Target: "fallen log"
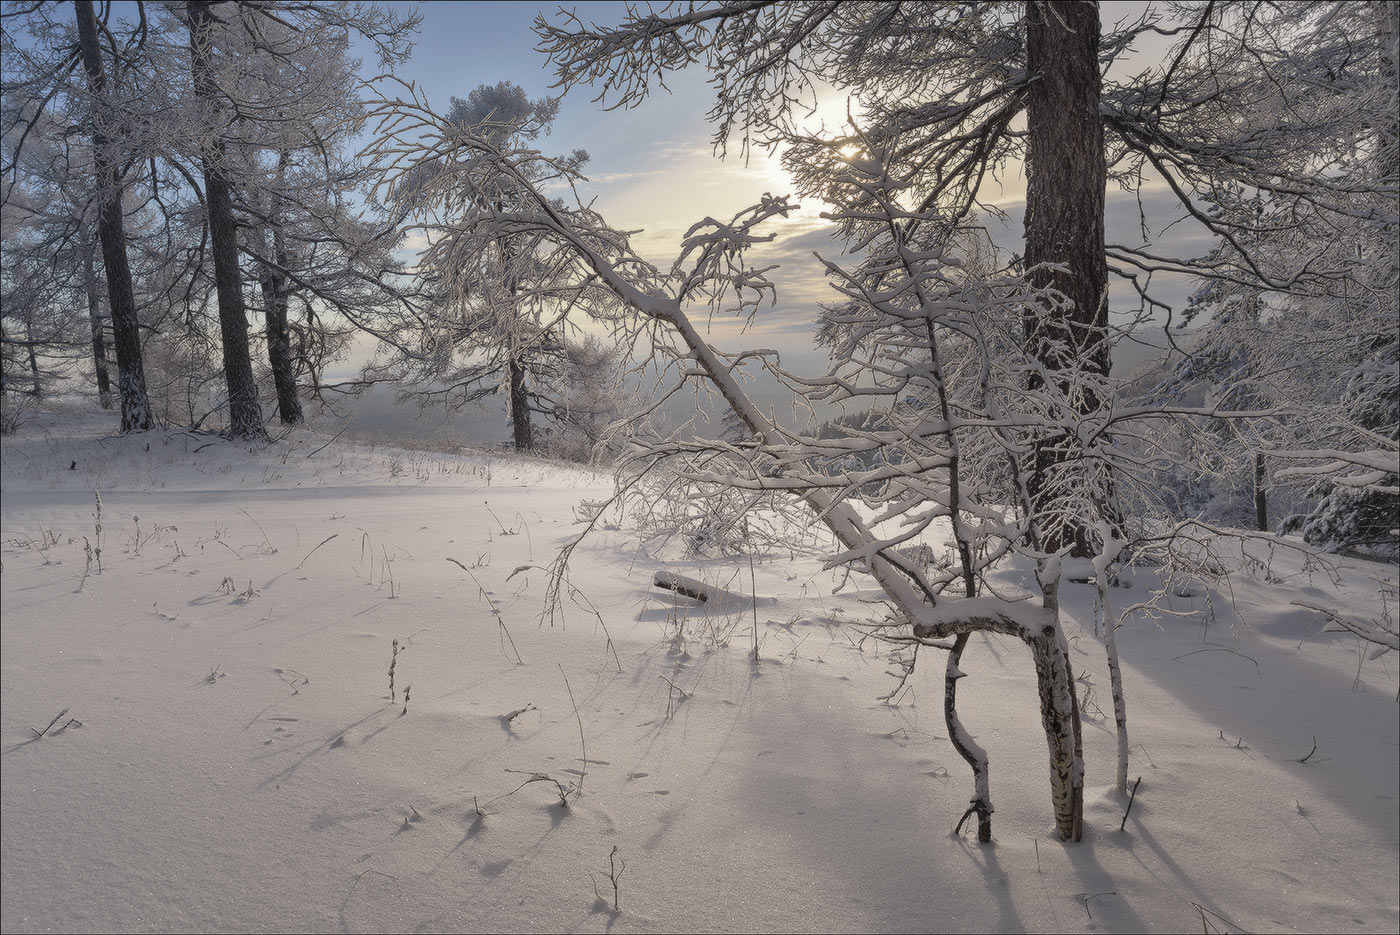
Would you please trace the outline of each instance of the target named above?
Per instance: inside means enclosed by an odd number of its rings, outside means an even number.
[[[712,597],[723,598],[732,596],[726,591],[698,580],[667,571],[656,571],[654,577],[654,587],[672,591],[701,602],[708,602]]]

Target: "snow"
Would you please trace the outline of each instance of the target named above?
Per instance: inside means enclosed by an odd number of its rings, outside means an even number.
[[[890,651],[857,626],[883,614],[875,590],[810,556],[761,555],[752,574],[746,557],[697,561],[640,549],[628,515],[612,517],[574,552],[561,620],[544,614],[545,568],[576,529],[574,507],[612,492],[606,475],[498,452],[441,453],[339,441],[306,429],[265,447],[172,430],[112,438],[110,414],[49,410],[3,442],[0,865],[4,931],[1116,931],[1394,931],[1400,928],[1400,713],[1394,655],[1366,659],[1372,644],[1325,630],[1326,616],[1294,602],[1322,603],[1363,622],[1383,613],[1374,578],[1395,575],[1390,565],[1337,558],[1341,582],[1279,549],[1268,572],[1232,579],[1237,616],[1204,586],[1170,598],[1184,615],[1151,621],[1131,612],[1120,631],[1136,797],[1122,832],[1126,798],[1112,790],[1116,746],[1103,647],[1094,630],[1095,584],[1061,583],[1064,624],[1086,716],[1085,841],[1066,845],[1053,836],[1046,751],[1028,650],[1016,639],[974,635],[960,665],[959,714],[990,757],[994,844],[950,834],[974,790],[942,722],[943,656],[925,647],[910,690],[888,705]],[[760,598],[715,608],[651,587],[658,571]],[[1140,568],[1122,576],[1116,608],[1144,600],[1155,572]],[[95,490],[102,498],[102,570],[85,575],[84,541],[94,540]],[[614,913],[608,855],[625,862]],[[394,639],[400,640],[392,702],[387,676]]]

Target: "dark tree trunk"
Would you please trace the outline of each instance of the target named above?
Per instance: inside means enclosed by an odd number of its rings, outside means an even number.
[[[528,451],[532,446],[532,438],[529,401],[525,383],[526,371],[523,363],[512,357],[509,362],[510,404],[510,417],[512,422],[515,449],[519,451]]]
[[[1025,219],[1026,262],[1032,285],[1058,291],[1067,303],[1062,309],[1029,313],[1024,328],[1033,353],[1082,416],[1095,412],[1102,403],[1093,380],[1107,375],[1110,363],[1107,336],[1107,274],[1104,250],[1104,204],[1106,181],[1103,122],[1099,111],[1101,87],[1098,54],[1100,23],[1097,3],[1068,0],[1034,0],[1027,5],[1027,65],[1032,78],[1028,96],[1028,183]],[[1076,458],[1077,440],[1067,435],[1044,439],[1037,445],[1029,490],[1042,548],[1052,551],[1074,543],[1081,553],[1089,548],[1079,523],[1056,506],[1057,494],[1076,482],[1065,471]],[[1089,386],[1073,377],[1076,373],[1090,376]],[[1031,390],[1045,382],[1038,377],[1031,380]],[[1044,264],[1057,264],[1061,269],[1036,268]]]
[[[280,196],[274,193],[268,206],[268,227],[271,244],[264,244],[264,249],[271,248],[274,265],[263,264],[260,286],[263,296],[268,356],[278,399],[279,418],[285,426],[301,423],[304,417],[297,389],[288,317],[289,293],[286,271],[288,258],[279,218]],[[283,181],[288,158],[285,152],[279,157],[278,184]]]
[[[989,783],[989,764],[986,752],[971,742],[971,738],[962,725],[956,709],[957,681],[964,676],[960,667],[964,651],[970,636],[967,632],[956,636],[945,665],[945,683],[944,712],[951,742],[959,754],[968,764],[974,774],[974,796],[955,829],[960,834],[964,823],[972,816],[977,816],[978,843],[990,843],[992,839],[991,816],[994,810],[990,802]]]
[[[529,451],[532,445],[529,398],[526,388],[527,367],[524,359],[513,346],[508,361],[509,399],[509,410],[513,431],[514,446],[517,451]],[[513,266],[515,259],[514,246],[508,237],[502,237],[499,243],[502,255],[506,291],[512,303],[512,314],[519,315],[519,310],[514,305],[518,293]],[[505,211],[503,202],[498,201],[494,204],[497,212]],[[513,338],[506,339],[513,342]]]
[[[269,269],[265,269],[261,284],[264,301],[268,356],[277,395],[280,421],[287,426],[301,423],[304,417],[298,393],[294,370],[294,356],[292,352],[288,316],[288,297],[284,277]],[[280,235],[273,235],[277,241],[281,240]]]
[[[127,258],[122,206],[122,188],[118,169],[111,159],[108,139],[101,120],[94,119],[93,139],[94,167],[99,194],[98,232],[102,247],[118,372],[118,387],[122,411],[121,432],[149,430],[154,423],[147,393],[133,284]],[[96,20],[91,0],[74,0],[81,52],[89,87],[94,97],[94,112],[101,106],[105,87],[105,77],[98,40]]]
[[[249,350],[248,326],[238,254],[237,231],[228,179],[225,173],[223,140],[217,135],[204,142],[202,158],[208,218],[217,290],[224,369],[228,394],[229,416],[228,433],[235,438],[266,439]],[[216,108],[218,91],[212,75],[212,17],[209,0],[190,0],[188,6],[193,83],[196,97],[207,107]]]
[[[113,404],[100,299],[93,257],[94,244],[89,243],[84,253],[84,267],[85,287],[89,310],[92,349],[100,404],[103,409],[111,409]]]
[[[33,338],[32,327],[26,322],[25,334],[28,362],[31,374],[32,388],[32,397],[41,398],[43,389],[40,373],[37,361],[36,344]]]

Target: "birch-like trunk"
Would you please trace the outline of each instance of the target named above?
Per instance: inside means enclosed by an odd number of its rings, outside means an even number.
[[[1063,841],[1080,841],[1082,837],[1083,789],[1084,779],[1080,714],[1073,686],[1073,678],[1066,641],[1058,621],[1058,571],[1041,579],[1047,620],[1038,630],[1027,634],[1025,640],[1031,649],[1037,674],[1042,720],[1050,756],[1051,792],[1057,832]]]
[[[1126,795],[1129,753],[1126,707],[1119,656],[1115,633],[1121,621],[1112,606],[1106,572],[1098,572],[1096,579],[1104,629],[1104,638],[1113,706],[1117,744],[1117,767],[1115,781],[1116,788]]]
[[[1095,532],[1101,543],[1099,554],[1094,557],[1095,581],[1104,633],[1104,644],[1110,680],[1110,687],[1113,703],[1117,749],[1117,764],[1115,784],[1121,793],[1126,793],[1129,751],[1125,694],[1116,637],[1116,632],[1122,621],[1114,609],[1110,595],[1111,566],[1118,561],[1127,543],[1116,536],[1112,524],[1107,519],[1097,522]]]

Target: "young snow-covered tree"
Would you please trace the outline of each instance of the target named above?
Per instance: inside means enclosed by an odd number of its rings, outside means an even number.
[[[537,187],[572,177],[588,158],[581,150],[550,160],[519,160],[513,172],[472,173],[470,166],[455,165],[453,135],[468,136],[498,153],[515,152],[549,131],[559,107],[552,98],[530,99],[519,85],[503,82],[474,89],[466,99],[452,98],[440,130],[441,160],[420,162],[395,190],[396,206],[430,241],[419,262],[419,272],[435,287],[437,299],[429,313],[404,319],[387,351],[367,372],[374,377],[399,382],[401,394],[454,407],[505,394],[515,449],[530,450],[539,442],[532,417],[539,415],[564,430],[580,428],[590,407],[568,398],[571,381],[588,356],[570,320],[583,302],[612,301],[595,288],[579,287],[573,277],[575,258],[563,256],[530,232],[493,231],[488,241],[473,241],[453,224],[459,212],[508,214]]]

